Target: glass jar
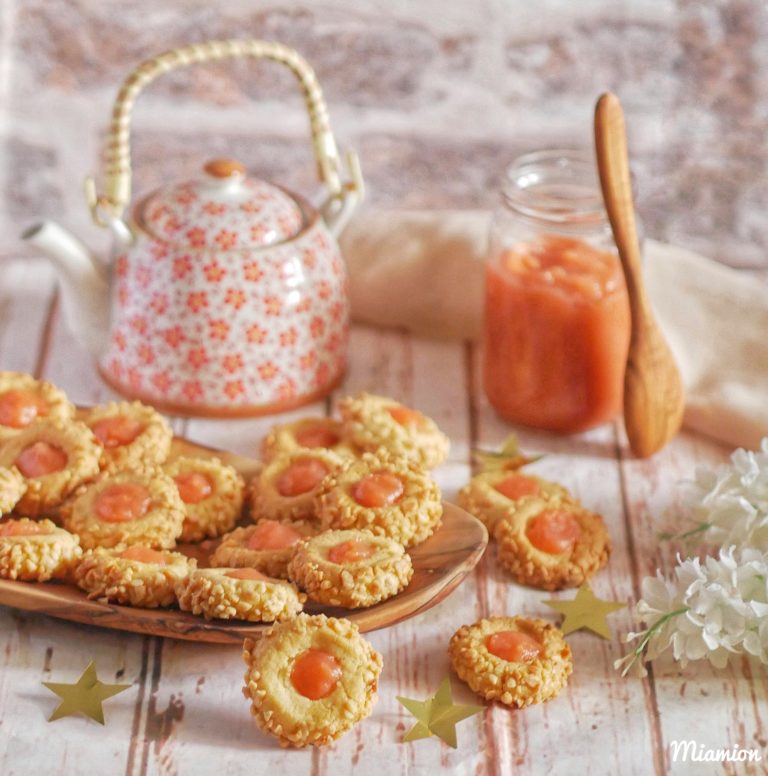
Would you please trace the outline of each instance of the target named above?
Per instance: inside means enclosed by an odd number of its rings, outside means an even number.
[[[507,169],[502,201],[492,223],[486,267],[484,327],[484,387],[490,403],[505,420],[537,428],[567,432],[581,431],[617,417],[622,408],[623,380],[630,335],[629,305],[622,271],[601,196],[595,161],[591,154],[573,150],[548,150],[521,156]]]

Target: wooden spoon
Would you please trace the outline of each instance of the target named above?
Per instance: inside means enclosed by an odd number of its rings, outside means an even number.
[[[666,445],[681,427],[685,401],[682,381],[673,356],[655,320],[648,301],[642,275],[641,258],[632,197],[624,117],[620,102],[613,93],[604,93],[598,101],[595,112],[595,140],[599,175],[606,208],[623,268],[629,299],[631,318],[631,335],[624,384],[624,418],[626,431],[632,452],[641,457],[648,457]]]

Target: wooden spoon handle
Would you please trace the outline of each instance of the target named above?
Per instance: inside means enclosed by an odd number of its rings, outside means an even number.
[[[616,96],[610,92],[602,95],[598,100],[595,111],[595,141],[599,176],[605,204],[624,271],[633,319],[633,330],[637,318],[648,312],[648,303],[642,276],[641,257],[634,210],[624,117],[620,102]]]

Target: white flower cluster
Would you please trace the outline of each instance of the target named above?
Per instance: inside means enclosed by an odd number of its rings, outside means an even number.
[[[749,546],[768,551],[768,438],[762,440],[760,453],[738,449],[731,455],[731,463],[714,470],[703,467],[697,470],[695,480],[687,484],[684,502],[693,517],[698,521],[700,530],[688,531],[686,537],[698,532],[702,541],[723,546]]]
[[[639,640],[638,647],[614,665],[625,673],[637,661],[652,660],[671,646],[674,658],[685,666],[689,660],[697,660],[707,657],[714,667],[725,667],[730,654],[751,654],[768,665],[768,552],[747,548],[730,548],[721,550],[719,558],[678,560],[673,579],[664,579],[660,573],[655,577],[646,577],[642,584],[642,598],[636,609],[638,616],[649,626],[645,631],[628,634],[627,641]]]
[[[652,660],[671,646],[674,657],[684,666],[691,660],[707,658],[717,668],[725,667],[730,654],[750,654],[768,665],[768,441],[762,440],[760,452],[737,450],[732,454],[730,463],[715,470],[699,468],[694,481],[688,484],[685,502],[692,515],[699,521],[699,527],[682,535],[687,538],[697,534],[704,541],[721,545],[719,557],[679,559],[672,579],[666,579],[660,574],[644,579],[641,586],[642,596],[636,607],[637,616],[648,626],[644,631],[628,634],[627,641],[638,641],[636,648],[614,665],[626,673],[632,665]]]

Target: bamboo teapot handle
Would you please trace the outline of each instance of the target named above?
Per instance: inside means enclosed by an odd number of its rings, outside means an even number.
[[[131,172],[130,125],[132,108],[141,91],[160,75],[187,65],[239,58],[270,59],[287,66],[296,77],[302,90],[309,116],[313,149],[319,178],[329,191],[329,197],[323,207],[326,214],[351,209],[348,200],[360,200],[363,186],[359,163],[353,151],[346,154],[349,180],[343,181],[340,158],[330,126],[326,104],[313,69],[295,50],[276,42],[247,39],[235,39],[223,41],[212,41],[176,48],[144,62],[134,69],[122,84],[115,100],[105,153],[105,193],[98,196],[93,178],[86,180],[86,194],[93,219],[100,226],[114,225],[115,219],[120,219],[131,198]]]

